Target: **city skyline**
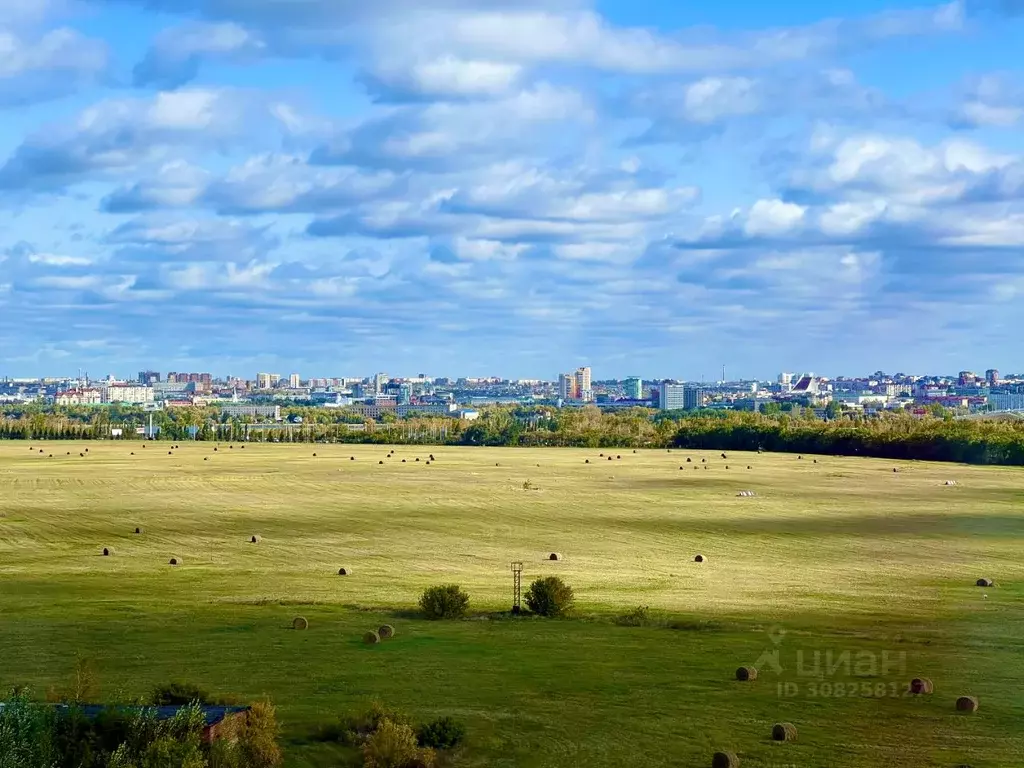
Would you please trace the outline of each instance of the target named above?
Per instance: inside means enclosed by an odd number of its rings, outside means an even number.
[[[586,366],[618,378],[669,371],[683,379],[715,381],[724,362],[729,378],[769,378],[779,371],[1015,369],[1024,347],[1017,331],[1024,322],[1024,99],[1018,41],[1024,37],[1020,2],[973,0],[687,4],[656,0],[384,0],[378,3],[192,0],[42,0],[2,3],[0,66],[0,375],[41,376],[61,369],[132,372],[156,363],[178,370],[259,371],[482,370],[508,378],[539,378]]]

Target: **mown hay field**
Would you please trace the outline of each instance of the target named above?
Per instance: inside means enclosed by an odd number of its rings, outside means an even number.
[[[280,708],[288,766],[338,766],[347,756],[341,746],[315,739],[316,728],[377,699],[422,719],[450,713],[468,725],[460,766],[702,766],[718,751],[735,752],[743,766],[1024,766],[1024,470],[810,456],[668,451],[221,444],[6,442],[0,451],[0,686],[27,685],[38,695],[67,682],[80,659],[94,667],[104,701],[145,695],[155,684],[178,678],[245,699],[268,694]],[[524,590],[533,578],[558,574],[576,589],[576,615],[568,620],[511,619],[511,560],[524,562]],[[469,619],[430,623],[416,616],[417,596],[429,585],[455,582],[472,595]],[[785,721],[800,729],[797,741],[773,742],[772,725]],[[396,627],[395,638],[369,645],[362,638],[385,623]],[[648,606],[644,626],[624,626],[620,616]],[[906,694],[915,676],[931,680],[932,694]],[[959,696],[978,697],[977,712],[956,712]],[[737,681],[740,666],[758,667],[757,680]],[[305,632],[291,628],[299,615],[309,622]]]

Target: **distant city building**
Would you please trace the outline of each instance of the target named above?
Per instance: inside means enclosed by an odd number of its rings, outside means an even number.
[[[58,392],[55,397],[55,405],[64,406],[97,405],[102,404],[102,393],[100,389],[86,388],[79,388]]]
[[[562,400],[573,400],[577,399],[576,380],[574,374],[567,373],[559,374],[558,385],[558,397]]]
[[[792,390],[793,380],[794,374],[784,372],[779,374],[778,381],[781,391],[787,393]]]
[[[132,384],[112,384],[107,386],[103,392],[103,402],[109,403],[136,404],[150,403],[154,401],[154,391],[152,387]]]
[[[1017,410],[1024,410],[1024,393],[1020,392],[1014,393],[996,393],[988,395],[987,401],[989,406],[994,410],[1000,411]]]
[[[270,389],[276,387],[280,377],[278,374],[270,373],[257,373],[257,389]]]
[[[978,378],[975,373],[968,371],[961,371],[958,375],[958,379],[957,383],[959,387],[972,387],[976,386]]]
[[[224,405],[221,409],[222,415],[231,418],[242,418],[246,417],[261,418],[272,418],[275,420],[280,420],[280,406],[276,405],[242,404]]]
[[[411,403],[413,388],[411,384],[407,383],[404,383],[399,386],[397,400],[398,404],[403,405]]]
[[[388,374],[381,372],[374,375],[372,379],[372,389],[374,394],[382,394],[386,391],[389,379]]]
[[[684,388],[683,397],[683,408],[687,410],[694,410],[703,408],[705,404],[705,390],[701,387],[694,387],[688,386]]]
[[[161,376],[159,372],[151,371],[143,371],[138,373],[138,382],[143,385],[150,385],[161,381]]]
[[[632,377],[625,380],[624,385],[624,394],[627,399],[636,400],[643,400],[644,396],[642,379],[637,377]]]
[[[810,374],[806,374],[801,376],[799,380],[793,385],[790,391],[795,394],[817,395],[820,390],[820,382],[817,378]]]
[[[293,389],[298,389],[301,385],[300,375],[296,373],[292,373],[289,378],[289,387]]]
[[[682,384],[663,382],[660,386],[659,391],[658,406],[660,410],[681,410],[685,408],[685,393],[686,387]]]
[[[575,388],[578,399],[584,402],[592,402],[594,398],[591,383],[591,369],[588,367],[579,367],[574,374],[575,380]]]
[[[999,385],[1000,381],[1000,374],[998,370],[994,369],[988,369],[985,374],[986,381],[990,387],[995,387]]]

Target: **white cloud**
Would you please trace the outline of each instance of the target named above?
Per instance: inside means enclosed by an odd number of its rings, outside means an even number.
[[[792,231],[801,225],[806,211],[805,207],[793,203],[789,203],[776,199],[762,199],[755,202],[751,207],[746,217],[743,228],[747,235],[753,237],[782,235]]]

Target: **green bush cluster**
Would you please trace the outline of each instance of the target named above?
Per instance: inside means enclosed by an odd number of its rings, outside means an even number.
[[[451,619],[462,618],[467,612],[469,604],[469,596],[456,584],[432,586],[424,591],[420,598],[419,605],[427,619]]]
[[[572,588],[557,576],[550,576],[535,580],[530,586],[525,596],[525,601],[530,611],[541,616],[550,617],[556,617],[563,616],[570,612],[574,603],[574,594]]]

